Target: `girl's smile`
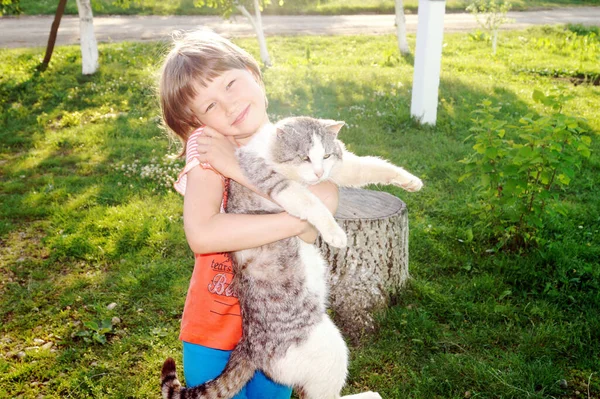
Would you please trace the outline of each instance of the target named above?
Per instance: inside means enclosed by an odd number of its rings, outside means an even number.
[[[232,124],[233,125],[237,125],[243,122],[248,114],[250,109],[250,105],[248,105],[236,119]]]

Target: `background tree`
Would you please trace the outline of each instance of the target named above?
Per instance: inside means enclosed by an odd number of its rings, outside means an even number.
[[[98,50],[93,28],[93,15],[90,0],[77,0],[77,4],[80,20],[80,43],[82,58],[82,74],[87,75],[95,73],[98,68]],[[42,71],[46,70],[48,66],[52,56],[56,40],[58,29],[66,6],[67,0],[59,0],[54,20],[52,24],[45,55],[43,60],[38,69]]]
[[[97,42],[95,37],[93,23],[93,14],[90,0],[77,0],[77,4],[80,21],[80,44],[82,59],[82,74],[87,75],[95,73],[99,66],[98,58],[99,58]]]
[[[230,18],[233,12],[237,10],[249,20],[256,33],[260,50],[260,56],[263,63],[267,67],[272,65],[265,38],[262,25],[261,12],[264,6],[271,4],[271,0],[196,0],[194,4],[198,7],[206,6],[217,9],[222,14],[224,18]],[[248,7],[252,8],[254,12],[254,16],[248,11]],[[283,4],[283,0],[279,0],[279,5]]]
[[[398,47],[401,54],[405,55],[410,53],[410,49],[406,37],[406,22],[405,18],[403,0],[395,0],[395,22],[397,33]]]
[[[46,70],[48,66],[52,56],[56,40],[58,29],[66,6],[67,0],[59,0],[59,1],[55,15],[55,17],[52,24],[44,58],[38,69],[42,71]]]
[[[480,26],[490,34],[492,39],[492,48],[493,54],[496,54],[498,33],[501,25],[513,21],[505,16],[511,8],[511,2],[503,0],[475,0],[465,9],[472,13],[475,17]]]

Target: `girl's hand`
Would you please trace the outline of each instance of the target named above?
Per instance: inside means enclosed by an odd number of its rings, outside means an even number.
[[[318,232],[317,230],[313,225],[306,221],[301,221],[302,225],[302,232],[297,237],[301,239],[307,243],[312,244],[315,242],[318,236]]]
[[[199,158],[199,162],[208,163],[219,173],[226,177],[235,179],[239,173],[239,167],[235,152],[238,146],[234,138],[230,136],[225,136],[210,127],[205,127],[202,134],[197,138]]]

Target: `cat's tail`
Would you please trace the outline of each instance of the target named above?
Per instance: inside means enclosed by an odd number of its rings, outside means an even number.
[[[183,388],[177,377],[175,361],[169,357],[163,364],[161,375],[161,390],[163,399],[225,399],[234,397],[246,384],[253,376],[256,370],[255,366],[239,352],[234,350],[223,372],[216,378],[198,386],[191,388]]]

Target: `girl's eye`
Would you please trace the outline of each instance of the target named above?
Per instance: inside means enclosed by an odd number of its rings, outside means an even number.
[[[207,112],[213,108],[215,108],[213,107],[217,104],[214,102],[210,104],[207,108],[205,112]]]
[[[330,154],[326,154],[322,157],[325,159],[327,159],[332,155]]]
[[[235,79],[231,81],[226,87],[226,89],[228,89],[232,86],[235,81]]]

